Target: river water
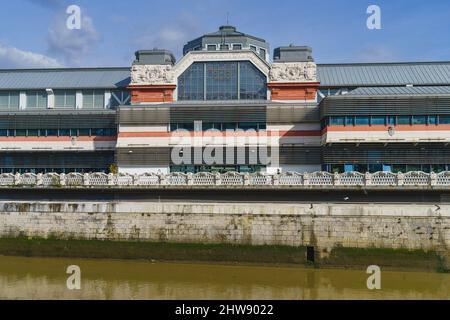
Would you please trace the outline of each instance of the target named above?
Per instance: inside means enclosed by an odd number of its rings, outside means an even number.
[[[0,257],[0,299],[195,299],[365,299],[450,299],[450,274],[381,271],[381,290],[368,290],[366,283],[368,276],[364,270],[312,269],[286,267],[270,267],[196,264],[158,263],[142,261],[130,261],[5,257]],[[79,266],[81,271],[81,290],[68,290],[66,282],[70,275],[66,273],[67,267],[73,265]]]

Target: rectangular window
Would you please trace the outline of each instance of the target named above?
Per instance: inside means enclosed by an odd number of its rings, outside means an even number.
[[[371,125],[385,125],[386,117],[384,116],[372,116],[371,121]]]
[[[26,137],[27,135],[27,130],[21,129],[19,130],[15,130],[15,136],[18,137]]]
[[[429,116],[428,119],[428,124],[431,125],[436,125],[438,124],[437,117],[438,116]]]
[[[18,109],[19,107],[19,92],[13,92],[3,91],[5,92],[0,92],[0,109]]]
[[[54,91],[55,101],[55,108],[71,108],[75,109],[76,103],[76,92],[72,90],[56,90]]]
[[[260,49],[260,53],[259,53],[261,58],[264,60],[266,60],[266,50],[261,48]]]
[[[398,115],[397,120],[398,125],[410,125],[411,123],[411,117],[409,116],[399,116]]]
[[[369,116],[356,116],[355,119],[355,125],[369,125],[370,121]]]
[[[35,129],[31,130],[29,129],[27,132],[27,136],[32,137],[38,137],[39,135],[39,130],[33,130]]]
[[[420,124],[424,125],[427,124],[427,116],[413,116],[412,120],[412,124],[415,125]]]
[[[256,46],[252,46],[251,44],[250,49],[251,50],[255,52],[257,51],[257,47]]]
[[[348,126],[354,126],[355,122],[355,120],[353,116],[347,116],[345,121],[345,125]]]
[[[207,45],[207,50],[210,51],[216,51],[217,49],[216,45]]]
[[[83,93],[83,108],[90,109],[103,109],[105,105],[104,102],[104,91],[100,90],[84,90]]]
[[[233,46],[233,50],[242,50],[242,45],[240,44],[234,44]]]
[[[345,117],[338,117],[334,116],[332,117],[331,117],[330,121],[330,125],[332,125],[343,126],[345,122]]]
[[[58,136],[58,130],[56,129],[51,129],[47,130],[47,136],[49,136],[53,137]]]
[[[69,129],[60,129],[59,132],[59,136],[66,137],[67,137],[71,136],[71,130]]]
[[[0,136],[3,137],[7,137],[8,135],[8,130],[4,129],[0,129]]]
[[[228,51],[229,49],[229,45],[227,44],[221,44],[220,46],[220,50],[224,50]]]
[[[388,116],[387,119],[387,124],[392,126],[396,125],[396,117],[394,116]]]
[[[27,101],[27,108],[47,108],[47,95],[46,91],[30,91],[26,93]]]
[[[79,129],[78,131],[78,135],[81,136],[90,136],[90,129]]]
[[[439,116],[439,124],[450,124],[450,116]]]

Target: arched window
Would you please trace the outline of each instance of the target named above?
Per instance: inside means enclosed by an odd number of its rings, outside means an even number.
[[[249,61],[239,61],[237,62],[197,62],[192,64],[178,79],[178,100],[182,101],[185,100],[267,100],[267,80],[265,75],[260,71]]]

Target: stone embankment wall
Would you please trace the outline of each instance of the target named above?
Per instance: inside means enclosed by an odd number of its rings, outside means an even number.
[[[160,242],[241,244],[261,245],[313,246],[325,255],[336,247],[361,248],[418,249],[428,251],[442,252],[448,256],[450,245],[450,205],[340,204],[248,204],[238,203],[234,204],[156,203],[108,202],[88,203],[0,202],[0,238],[22,237],[69,239],[132,240]]]

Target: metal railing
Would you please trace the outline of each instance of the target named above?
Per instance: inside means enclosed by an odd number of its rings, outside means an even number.
[[[305,173],[289,172],[278,174],[255,173],[251,174],[245,173],[229,172],[224,174],[203,172],[194,174],[175,173],[165,174],[159,174],[149,173],[136,175],[124,174],[88,173],[84,174],[79,173],[59,174],[54,173],[40,174],[27,173],[23,174],[12,174],[8,173],[0,174],[0,187],[131,187],[196,186],[254,186],[319,187],[402,187],[406,186],[415,187],[450,187],[450,171],[438,173],[427,173],[419,171],[404,173],[383,172],[369,173],[349,172],[340,174],[324,172]]]

